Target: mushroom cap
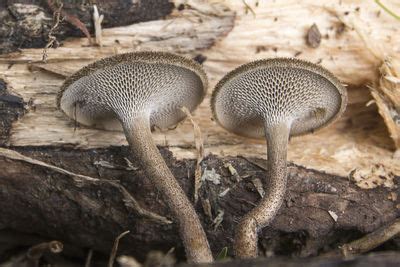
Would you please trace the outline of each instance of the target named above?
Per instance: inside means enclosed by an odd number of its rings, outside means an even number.
[[[207,78],[202,66],[190,59],[175,54],[164,52],[137,52],[117,55],[102,59],[84,67],[65,80],[57,96],[57,105],[66,115],[84,125],[110,130],[121,130],[121,123],[132,123],[136,116],[149,116],[151,128],[155,126],[162,129],[174,126],[185,117],[185,113],[179,109],[184,106],[192,111],[201,103],[207,90]]]
[[[294,136],[312,132],[331,123],[344,112],[347,101],[347,91],[336,77],[321,66],[302,60],[287,58],[276,58],[256,61],[240,66],[226,75],[216,86],[211,99],[211,104],[214,117],[225,129],[239,135],[255,138],[265,138],[265,129],[277,123],[287,123],[290,127],[290,135]]]

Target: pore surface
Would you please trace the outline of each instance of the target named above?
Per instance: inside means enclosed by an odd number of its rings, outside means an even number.
[[[278,67],[263,67],[248,70],[233,77],[222,84],[214,97],[214,113],[223,127],[239,135],[257,138],[264,138],[264,123],[271,124],[284,121],[291,123],[291,135],[301,134],[321,127],[336,115],[341,107],[341,96],[337,88],[326,78],[318,74],[305,69],[298,68]]]
[[[90,75],[78,79],[65,90],[60,101],[61,109],[70,117],[85,125],[113,130],[119,127],[119,121],[131,122],[139,113],[149,115],[151,125],[161,128],[172,126],[184,118],[185,114],[178,109],[185,105],[190,111],[195,108],[202,98],[203,86],[201,79],[191,70],[176,65],[142,62],[125,62],[96,71]]]

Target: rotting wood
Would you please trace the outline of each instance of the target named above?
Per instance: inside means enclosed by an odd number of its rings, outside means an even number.
[[[33,159],[34,158],[27,157],[13,150],[5,149],[0,147],[0,156],[10,159],[18,161],[22,161],[30,164],[42,166],[56,172],[66,175],[70,177],[74,180],[76,186],[79,187],[81,183],[109,183],[111,186],[116,187],[123,197],[124,197],[123,201],[126,207],[128,207],[139,214],[157,222],[163,224],[171,224],[172,222],[164,217],[147,210],[143,209],[139,204],[124,187],[120,185],[114,181],[106,180],[101,180],[87,176],[74,173],[71,172],[62,168],[57,167],[53,165],[46,164],[45,162]]]
[[[392,138],[397,149],[400,151],[400,58],[388,58],[382,63],[382,66],[380,67],[381,77],[378,84],[377,82],[371,89],[371,93],[374,98],[379,109],[379,112],[383,118],[385,122],[391,137]]]
[[[377,108],[374,104],[365,106],[372,98],[367,87],[361,85],[377,81],[379,62],[367,48],[357,32],[347,25],[356,20],[363,22],[363,28],[376,43],[384,43],[393,53],[400,51],[397,28],[390,26],[400,22],[383,12],[379,13],[380,7],[371,1],[356,2],[351,0],[325,3],[305,1],[300,4],[293,0],[283,3],[260,2],[257,7],[254,1],[246,1],[256,15],[246,14],[242,1],[185,1],[183,10],[175,9],[167,19],[103,30],[103,47],[88,47],[86,38],[66,40],[61,48],[49,50],[48,64],[39,63],[42,57],[41,49],[26,49],[16,53],[0,56],[0,71],[7,79],[14,92],[22,97],[24,102],[30,102],[32,109],[12,125],[9,136],[5,137],[11,146],[72,146],[85,149],[126,144],[122,133],[100,131],[81,127],[75,131],[72,123],[55,108],[55,95],[64,77],[90,62],[101,57],[135,50],[162,49],[192,56],[201,54],[206,60],[204,64],[210,78],[211,88],[223,74],[240,64],[254,59],[279,56],[293,56],[319,62],[340,77],[349,87],[350,102],[345,116],[330,128],[312,135],[291,140],[288,156],[289,160],[308,167],[345,176],[355,169],[364,169],[381,164],[387,173],[400,174],[400,167],[393,158],[393,143],[388,137],[387,129],[377,114]],[[209,100],[208,97],[193,115],[205,135],[205,152],[221,155],[241,155],[265,157],[266,149],[262,142],[242,138],[230,134],[212,122],[209,107]],[[172,131],[153,134],[158,144],[168,146],[177,158],[196,158],[191,123],[187,121]],[[316,49],[308,48],[304,37],[308,29],[315,22],[322,35],[321,45]],[[305,18],[300,22],[295,20],[300,16]],[[399,4],[392,3],[395,10]],[[178,7],[181,1],[176,1]]]
[[[83,31],[90,39],[90,33],[94,33],[92,18],[93,3],[96,3],[100,13],[105,15],[103,27],[114,27],[152,20],[161,19],[169,14],[173,8],[173,3],[167,0],[149,0],[137,2],[124,0],[100,0],[92,1],[84,0],[80,1],[72,0],[43,0],[38,1],[4,0],[0,2],[0,53],[4,53],[16,51],[21,48],[43,48],[48,41],[47,36],[52,24],[52,14],[59,8],[59,4],[63,4],[62,12],[61,16],[65,18],[65,23],[60,24],[55,33],[56,40],[63,40],[68,37],[75,36],[84,36]]]
[[[128,253],[142,260],[148,251],[155,249],[166,251],[176,246],[178,257],[182,256],[183,252],[175,224],[161,224],[131,212],[124,203],[124,197],[120,190],[106,181],[113,180],[126,188],[144,208],[163,216],[169,215],[166,205],[144,176],[143,170],[110,169],[95,165],[94,162],[106,159],[114,166],[124,166],[126,156],[136,166],[136,159],[130,153],[127,147],[92,150],[62,149],[47,147],[32,147],[28,148],[15,148],[23,157],[36,159],[22,161],[6,155],[0,155],[0,177],[2,184],[0,192],[1,228],[29,233],[35,233],[46,238],[52,238],[82,248],[91,248],[108,254],[116,236],[123,231],[129,230],[132,232],[122,240],[120,254]],[[265,229],[261,234],[260,244],[262,253],[266,250],[278,253],[287,242],[294,242],[300,245],[285,249],[285,253],[304,256],[317,254],[330,246],[335,246],[349,242],[390,222],[400,215],[400,199],[388,198],[392,193],[399,194],[399,188],[380,187],[368,190],[361,189],[346,179],[290,165],[288,190],[283,207],[269,229]],[[227,245],[230,254],[234,228],[240,217],[253,207],[260,197],[252,182],[254,178],[263,179],[266,171],[259,167],[265,164],[265,160],[227,157],[223,158],[209,156],[202,161],[202,167],[214,169],[221,177],[220,184],[205,181],[199,192],[200,199],[209,199],[211,212],[215,215],[224,214],[215,227],[213,219],[206,217],[199,202],[196,206],[215,254]],[[161,149],[164,158],[185,191],[190,195],[193,189],[192,181],[195,171],[195,160],[175,161],[167,150]],[[75,180],[70,178],[68,173],[77,173],[105,182],[93,183],[88,180],[82,180],[77,184]],[[239,183],[226,166],[229,162],[243,179]],[[54,165],[69,172],[60,172],[53,168],[47,167]],[[338,217],[335,222],[328,211],[334,212]],[[232,188],[226,195],[219,195],[228,188]],[[395,182],[400,183],[399,177],[395,177]],[[79,157],[79,165],[73,162]],[[46,164],[35,164],[38,160]]]

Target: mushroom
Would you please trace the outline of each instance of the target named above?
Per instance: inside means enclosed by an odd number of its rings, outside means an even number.
[[[63,84],[57,98],[57,105],[66,115],[80,123],[87,126],[111,130],[123,129],[131,150],[140,160],[143,169],[153,184],[163,195],[173,215],[179,226],[179,230],[185,249],[188,260],[192,262],[211,262],[213,259],[206,236],[196,212],[182,189],[167,166],[152,138],[151,131],[154,127],[165,129],[173,126],[185,118],[185,114],[180,108],[184,106],[190,110],[194,110],[202,101],[207,89],[207,77],[201,66],[192,60],[171,53],[161,52],[137,52],[117,55],[97,61],[81,69],[66,80]]]
[[[257,61],[243,65],[227,74],[217,85],[212,95],[211,103],[213,114],[219,124],[227,130],[239,135],[252,138],[265,138],[268,146],[268,174],[264,182],[266,189],[265,196],[255,208],[242,218],[237,227],[235,235],[234,248],[236,256],[243,258],[252,258],[258,256],[258,231],[270,224],[282,204],[286,189],[287,171],[286,160],[289,137],[313,132],[331,123],[344,112],[347,101],[347,94],[345,89],[334,75],[317,65],[302,60],[285,58],[276,58]]]

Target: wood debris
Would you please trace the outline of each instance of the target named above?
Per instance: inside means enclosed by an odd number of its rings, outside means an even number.
[[[261,180],[258,178],[253,178],[251,181],[259,194],[261,197],[262,198],[264,197],[265,193]]]
[[[372,96],[373,96],[379,109],[380,114],[384,120],[389,132],[390,136],[392,139],[396,148],[396,149],[400,149],[400,58],[390,57],[383,61],[382,65],[379,69],[381,76],[377,85],[370,87]]]
[[[391,188],[395,187],[394,180],[395,175],[392,173],[387,171],[383,165],[376,164],[370,168],[355,169],[350,173],[350,177],[360,188],[367,189],[371,189],[380,186]]]
[[[130,231],[126,231],[122,233],[115,239],[110,255],[108,265],[108,267],[113,267],[114,265],[114,263],[118,249],[119,243],[121,238],[122,238],[126,235],[130,233]]]
[[[236,170],[232,165],[231,163],[228,163],[224,164],[224,167],[228,168],[229,171],[232,176],[234,177],[235,181],[236,182],[240,182],[242,179]]]
[[[314,23],[308,30],[306,37],[306,41],[309,46],[313,48],[316,48],[320,46],[321,40],[321,34],[319,30],[317,25]]]
[[[216,230],[223,221],[224,215],[224,211],[220,209],[219,208],[217,215],[214,219],[213,221],[214,231],[216,231]]]
[[[93,5],[93,20],[95,32],[95,44],[101,47],[102,45],[102,29],[101,24],[104,18],[104,15],[99,15],[99,13],[96,5]]]
[[[221,182],[221,176],[217,173],[216,172],[214,168],[210,169],[212,170],[205,169],[201,177],[201,181],[207,181],[211,182],[216,185],[219,185]]]
[[[338,216],[334,211],[328,210],[329,215],[330,215],[335,222],[337,222],[338,218]]]
[[[195,145],[197,153],[196,167],[194,181],[194,203],[197,203],[198,197],[198,192],[201,186],[202,176],[201,161],[203,160],[204,156],[204,147],[202,133],[200,128],[198,124],[193,117],[190,112],[186,107],[182,107],[181,110],[185,113],[187,117],[190,121],[193,126],[193,133]]]

